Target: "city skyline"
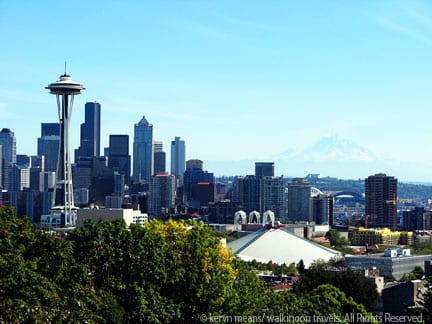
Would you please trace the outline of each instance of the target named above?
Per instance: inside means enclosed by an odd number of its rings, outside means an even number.
[[[329,2],[315,1],[304,3],[270,1],[265,3],[253,2],[203,1],[156,3],[81,1],[72,4],[48,2],[26,5],[2,2],[0,6],[1,42],[6,45],[0,54],[0,115],[3,128],[9,128],[16,134],[18,154],[36,155],[41,123],[56,122],[55,104],[43,88],[63,72],[63,63],[67,60],[67,72],[86,86],[87,91],[75,99],[71,129],[71,149],[79,147],[79,127],[84,121],[84,104],[96,101],[101,104],[101,147],[108,147],[109,134],[127,134],[133,140],[133,126],[144,114],[154,126],[154,138],[163,142],[166,147],[178,135],[188,146],[186,159],[198,158],[204,161],[207,170],[213,172],[211,161],[249,160],[272,161],[274,156],[290,149],[302,150],[329,134],[348,138],[388,161],[404,162],[408,168],[366,170],[359,164],[346,163],[346,178],[362,178],[382,171],[403,180],[431,181],[432,152],[429,148],[429,121],[432,115],[428,105],[432,98],[429,90],[432,76],[430,63],[432,24],[432,4],[425,1],[395,1]],[[335,173],[326,174],[310,166],[294,170],[288,161],[284,164],[275,163],[275,175],[303,176],[309,173],[320,173],[324,176],[339,176]],[[64,51],[55,39],[67,34],[71,45]],[[253,174],[252,162],[247,171],[227,175]]]

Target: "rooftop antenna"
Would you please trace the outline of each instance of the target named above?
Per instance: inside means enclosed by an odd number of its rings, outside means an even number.
[[[65,61],[64,67],[65,65],[65,70],[64,75],[67,75],[66,70],[67,62]]]

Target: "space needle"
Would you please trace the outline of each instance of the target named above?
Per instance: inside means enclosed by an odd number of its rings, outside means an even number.
[[[51,214],[60,213],[62,218],[61,222],[63,226],[74,226],[76,222],[76,213],[77,207],[74,206],[70,146],[70,124],[73,105],[74,96],[80,94],[85,88],[80,84],[72,80],[71,76],[66,73],[66,66],[65,72],[57,82],[49,84],[46,88],[50,90],[50,93],[56,95],[60,129],[60,133],[59,154],[57,163],[56,186],[52,201]]]

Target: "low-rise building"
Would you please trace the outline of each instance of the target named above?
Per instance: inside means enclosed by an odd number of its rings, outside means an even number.
[[[412,315],[419,314],[419,311],[422,307],[421,303],[425,294],[426,290],[421,280],[413,280],[409,282],[403,282],[395,284],[385,288],[382,293],[383,304],[383,308],[384,314],[389,314],[393,316]]]
[[[355,270],[359,270],[363,271],[374,268],[378,269],[380,274],[387,280],[395,279],[400,280],[404,274],[407,274],[413,271],[416,266],[424,267],[424,262],[428,260],[432,259],[432,255],[406,255],[389,252],[390,256],[384,256],[384,254],[361,256],[345,256],[345,265]]]
[[[123,209],[118,208],[114,209],[78,209],[77,216],[76,227],[83,227],[85,220],[91,220],[96,223],[100,220],[107,221],[113,221],[119,219],[123,219],[128,227],[133,223],[143,225],[148,219],[147,214],[142,214],[139,210],[127,209]]]

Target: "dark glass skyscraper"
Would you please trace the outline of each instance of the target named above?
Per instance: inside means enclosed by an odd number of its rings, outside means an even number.
[[[319,194],[311,197],[310,200],[310,208],[311,220],[318,224],[318,225],[323,224],[327,224],[331,226],[333,225],[333,208],[334,202],[332,196],[327,196]]]
[[[180,139],[180,137],[175,137],[174,141],[171,142],[171,174],[175,175],[178,187],[183,184],[183,178],[185,170],[185,141]]]
[[[41,136],[38,140],[37,147],[37,156],[45,156],[45,166],[44,170],[47,172],[57,172],[57,163],[59,151],[60,139],[60,127],[59,123],[41,123]]]
[[[150,178],[153,173],[153,125],[148,122],[144,116],[138,123],[134,125],[133,159],[133,183],[150,183]]]
[[[308,181],[302,178],[293,178],[288,184],[288,219],[294,222],[299,221],[303,222],[307,221],[311,221],[310,216],[310,210],[311,186]]]
[[[130,180],[131,158],[129,154],[129,135],[110,135],[109,140],[109,146],[108,167],[113,170],[124,176],[124,180],[125,184],[130,185]]]
[[[269,177],[273,177],[274,175],[274,162],[256,162],[255,165],[255,176],[258,178]]]
[[[60,136],[60,130],[59,123],[42,123],[41,126],[41,137],[52,136]]]
[[[159,173],[165,173],[166,171],[166,155],[164,151],[163,150],[163,143],[160,141],[154,141],[153,150],[153,155],[154,153],[153,160],[153,171],[154,175],[155,175]]]
[[[186,170],[184,174],[184,187],[183,196],[184,194],[183,202],[188,206],[194,208],[199,208],[204,206],[208,206],[209,202],[213,202],[215,193],[215,181],[214,174],[203,170],[203,161],[196,159],[186,161]]]
[[[1,155],[2,160],[0,172],[1,173],[0,178],[1,183],[0,184],[4,189],[9,189],[10,183],[11,168],[16,162],[16,139],[14,134],[11,130],[7,128],[3,128],[0,133],[0,146],[2,151],[0,157]]]
[[[248,214],[253,211],[260,211],[260,179],[253,175],[248,175],[246,176],[237,177],[234,186],[234,199],[242,204],[244,211]]]
[[[89,157],[94,156],[98,157],[100,154],[100,137],[101,115],[101,107],[100,103],[94,102],[87,102],[85,105],[85,122],[81,126],[80,144],[79,148],[75,152],[75,161],[78,161],[80,157]]]

